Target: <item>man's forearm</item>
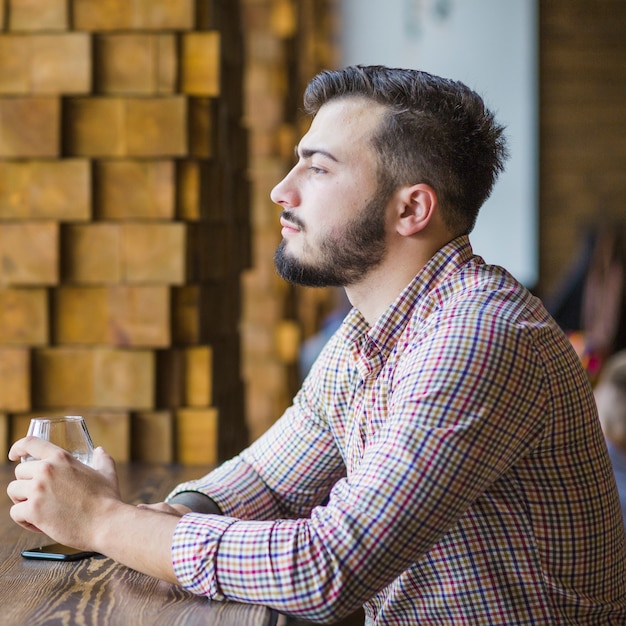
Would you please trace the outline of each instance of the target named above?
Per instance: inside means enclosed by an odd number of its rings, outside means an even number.
[[[93,549],[137,571],[174,583],[178,583],[172,565],[171,549],[173,535],[180,517],[126,504],[120,503],[106,516],[93,523],[92,542]]]
[[[174,583],[178,583],[173,570],[171,552],[173,534],[180,517],[146,506],[137,507],[119,503],[107,517],[105,523],[96,522],[94,536],[95,550],[137,571]],[[187,491],[168,499],[167,505],[181,505],[197,513],[222,515],[221,510],[211,498],[199,492]]]

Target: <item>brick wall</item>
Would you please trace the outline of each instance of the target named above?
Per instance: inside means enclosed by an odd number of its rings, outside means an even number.
[[[616,222],[623,231],[626,225],[626,2],[620,0],[541,0],[540,7],[540,275],[538,290],[544,294],[553,291],[579,254],[584,235],[590,227],[603,222]]]

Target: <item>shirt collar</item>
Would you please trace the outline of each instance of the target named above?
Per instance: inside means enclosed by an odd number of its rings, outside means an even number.
[[[468,237],[464,235],[453,240],[441,248],[417,274],[371,328],[359,310],[354,307],[346,317],[343,326],[344,340],[351,344],[357,344],[368,352],[380,352],[385,358],[391,351],[415,310],[426,301],[433,289],[452,273],[472,259],[473,251]]]

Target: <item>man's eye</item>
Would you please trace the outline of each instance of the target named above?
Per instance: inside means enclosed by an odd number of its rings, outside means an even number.
[[[319,168],[315,166],[310,166],[309,169],[310,170],[314,173],[317,174],[322,174],[326,172],[326,170]]]

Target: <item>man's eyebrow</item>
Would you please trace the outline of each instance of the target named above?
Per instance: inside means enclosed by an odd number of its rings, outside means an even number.
[[[294,150],[296,157],[298,157],[306,159],[318,154],[325,156],[333,161],[338,162],[338,159],[331,153],[323,149],[319,148],[302,148],[299,144],[295,146]]]

